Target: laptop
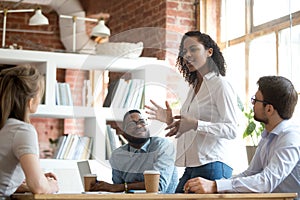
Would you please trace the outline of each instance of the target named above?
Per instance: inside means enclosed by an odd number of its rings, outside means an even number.
[[[85,161],[81,161],[77,162],[77,164],[81,180],[83,188],[84,188],[84,176],[88,174],[91,174],[91,169],[88,161],[87,160]]]
[[[84,187],[84,176],[88,174],[92,174],[89,162],[87,160],[85,161],[81,161],[77,162],[78,169],[80,176],[82,184],[83,189]],[[109,193],[111,192],[95,191],[87,191],[89,192],[84,191],[81,193],[86,194],[96,194]]]

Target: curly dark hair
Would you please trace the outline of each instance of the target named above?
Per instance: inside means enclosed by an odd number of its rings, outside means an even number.
[[[197,82],[197,72],[190,72],[184,61],[183,54],[183,44],[185,40],[186,39],[190,37],[196,37],[200,43],[204,46],[206,50],[210,48],[214,49],[213,50],[213,53],[211,57],[213,59],[208,59],[207,61],[207,65],[208,65],[211,71],[216,71],[217,75],[222,74],[220,75],[225,76],[226,72],[226,64],[223,55],[215,41],[208,35],[200,32],[201,31],[188,31],[190,32],[186,32],[181,41],[179,50],[179,54],[177,58],[176,67],[178,67],[179,72],[183,74],[183,76],[188,83],[194,87],[196,86]]]

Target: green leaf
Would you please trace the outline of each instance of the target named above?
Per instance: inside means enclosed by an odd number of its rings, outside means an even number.
[[[249,112],[245,111],[244,110],[244,114],[247,119],[247,124],[248,124],[244,131],[243,136],[243,138],[245,138],[249,136],[252,140],[253,145],[255,146],[257,145],[256,143],[258,142],[261,135],[265,127],[264,123],[260,122],[259,124],[254,118],[254,112],[252,108],[247,111]]]
[[[251,121],[246,128],[244,132],[243,137],[244,138],[248,136],[252,136],[251,135],[256,128],[256,124],[252,121]]]

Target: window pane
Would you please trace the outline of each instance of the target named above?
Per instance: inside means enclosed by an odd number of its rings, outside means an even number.
[[[288,78],[292,81],[298,92],[300,92],[300,81],[299,77],[300,71],[300,56],[299,58],[300,52],[300,25],[291,28],[285,29],[279,32],[279,74]]]
[[[223,50],[223,54],[227,65],[226,77],[231,83],[235,90],[239,96],[243,103],[246,103],[245,81],[245,47],[244,43],[240,43],[240,44],[229,47]]]
[[[253,40],[250,44],[249,51],[249,96],[254,95],[257,90],[257,87],[256,83],[258,79],[262,76],[273,75],[277,75],[276,66],[276,39],[275,34],[270,34],[258,38]]]
[[[243,0],[224,0],[222,1],[221,20],[221,41],[226,41],[235,38],[239,37],[245,34],[245,1]]]
[[[282,0],[278,1],[270,0],[252,0],[254,1],[253,10],[253,24],[254,26],[259,25],[264,23],[290,14],[300,10],[300,1],[298,0]]]

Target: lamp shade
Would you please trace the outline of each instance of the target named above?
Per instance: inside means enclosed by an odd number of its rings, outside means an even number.
[[[48,19],[43,15],[41,9],[37,9],[35,12],[35,13],[29,20],[29,24],[30,26],[41,25],[48,25],[49,23]]]
[[[104,20],[100,20],[98,24],[93,28],[92,33],[93,36],[104,37],[110,36],[110,29],[105,25]]]

